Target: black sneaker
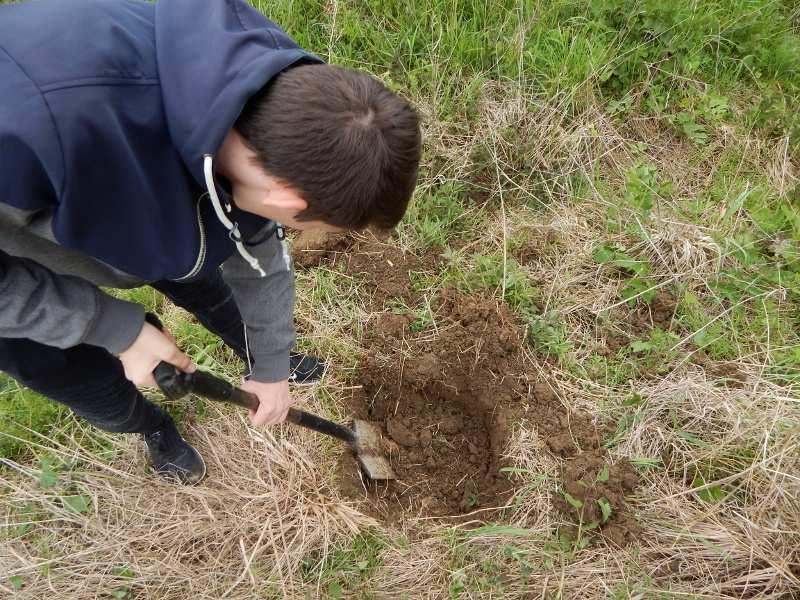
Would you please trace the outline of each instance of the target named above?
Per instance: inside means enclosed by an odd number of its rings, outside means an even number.
[[[180,436],[172,419],[168,418],[163,427],[156,431],[143,436],[147,447],[152,466],[158,474],[174,483],[189,485],[194,485],[198,483],[204,478],[206,471],[206,466],[200,454]]]
[[[310,385],[319,381],[323,376],[327,367],[326,363],[315,357],[299,353],[290,352],[290,369],[289,382],[298,385]]]

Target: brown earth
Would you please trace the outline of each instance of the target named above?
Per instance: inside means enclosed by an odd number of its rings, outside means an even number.
[[[608,461],[602,445],[604,436],[616,428],[611,424],[599,427],[588,414],[568,410],[560,399],[562,393],[554,382],[534,378],[521,350],[523,326],[505,306],[491,299],[446,289],[430,302],[434,314],[432,327],[418,333],[411,330],[412,316],[381,311],[388,299],[400,298],[411,308],[421,301],[411,289],[411,272],[436,272],[436,255],[416,256],[380,240],[336,236],[333,241],[319,240],[305,247],[304,265],[330,264],[334,260],[350,275],[361,277],[373,293],[372,305],[378,315],[367,324],[364,345],[366,349],[355,383],[359,384],[350,401],[353,415],[379,424],[385,436],[385,449],[399,479],[392,482],[371,482],[362,477],[352,456],[342,456],[337,475],[340,489],[346,496],[368,500],[367,511],[389,522],[400,522],[410,514],[428,516],[488,519],[499,516],[495,510],[511,501],[515,487],[500,469],[509,465],[503,455],[512,423],[523,418],[536,428],[549,451],[566,461],[562,484],[591,505],[594,492],[608,499],[613,509],[612,517],[598,529],[616,543],[628,543],[636,524],[627,513],[624,495],[635,487],[635,473],[628,463],[610,464],[608,481],[590,488],[583,496],[573,487],[592,469]],[[565,509],[564,515],[575,523],[581,517]]]
[[[610,465],[607,457],[600,449],[582,453],[566,462],[562,472],[562,492],[553,495],[555,506],[582,530],[590,534],[596,529],[600,530],[605,539],[619,546],[626,546],[635,540],[641,530],[635,520],[630,516],[626,501],[626,494],[630,494],[637,486],[639,482],[638,475],[632,465],[624,460]],[[606,521],[602,512],[601,503],[606,505],[611,512]]]
[[[296,267],[305,268],[310,268],[318,266],[323,263],[334,263],[340,257],[344,257],[346,252],[355,244],[355,238],[349,234],[335,235],[324,232],[314,231],[305,231],[292,240],[292,256]]]
[[[729,362],[710,364],[705,366],[706,373],[711,377],[719,380],[719,385],[731,388],[742,389],[747,382],[747,375],[740,370],[737,364]]]
[[[390,298],[397,298],[408,303],[414,300],[410,277],[411,272],[422,272],[436,269],[438,258],[436,253],[429,253],[421,257],[404,251],[396,246],[385,241],[384,237],[369,233],[359,236],[348,234],[330,234],[315,232],[305,232],[294,240],[291,248],[296,267],[308,269],[324,264],[331,268],[339,266],[350,275],[361,276],[370,282],[373,287],[372,306],[377,309],[382,308],[385,301]]]
[[[368,349],[357,379],[363,388],[353,399],[353,411],[359,416],[381,424],[389,441],[390,459],[398,477],[397,482],[374,487],[373,492],[393,506],[386,516],[390,518],[392,510],[403,510],[437,516],[456,515],[478,509],[501,506],[511,497],[512,485],[500,470],[505,464],[502,455],[508,435],[509,417],[514,406],[523,402],[527,395],[527,385],[515,362],[519,360],[519,326],[507,312],[490,301],[446,292],[438,304],[437,317],[438,338],[432,345],[424,334],[411,334],[403,317],[385,314],[374,322],[367,343]]]

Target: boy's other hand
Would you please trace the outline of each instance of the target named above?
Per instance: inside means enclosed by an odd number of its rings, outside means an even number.
[[[156,387],[156,383],[153,377],[153,371],[160,362],[164,361],[186,372],[192,372],[196,370],[196,366],[187,355],[180,351],[176,344],[174,337],[167,331],[162,331],[150,324],[145,322],[137,338],[128,349],[119,354],[119,358],[123,365],[126,377],[138,387]]]
[[[288,380],[269,383],[248,380],[241,385],[241,389],[255,394],[259,399],[260,404],[257,411],[250,410],[249,415],[252,424],[258,426],[276,424],[284,421],[289,409],[293,402],[289,394]]]

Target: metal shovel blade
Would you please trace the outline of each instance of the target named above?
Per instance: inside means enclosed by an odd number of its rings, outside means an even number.
[[[353,428],[355,439],[353,446],[357,459],[368,477],[373,480],[392,480],[397,478],[383,450],[382,435],[380,428],[370,422],[356,419]]]

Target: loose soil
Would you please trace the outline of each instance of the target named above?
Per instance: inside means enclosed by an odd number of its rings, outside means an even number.
[[[410,273],[415,272],[424,272],[437,268],[438,253],[432,251],[421,257],[405,252],[391,243],[386,243],[384,238],[372,233],[361,236],[350,234],[328,234],[316,232],[304,232],[293,241],[292,248],[293,259],[296,267],[307,269],[324,265],[330,268],[341,268],[349,275],[361,277],[371,283],[373,295],[370,302],[372,308],[380,310],[388,299],[399,299],[410,305],[415,299],[411,284]]]
[[[554,495],[554,503],[559,510],[579,526],[582,533],[591,534],[596,527],[601,530],[604,538],[614,544],[624,546],[633,542],[642,530],[629,514],[625,497],[635,489],[639,482],[638,476],[632,465],[625,460],[610,465],[603,452],[596,450],[583,453],[567,461],[562,472],[562,493]],[[601,503],[605,504],[612,511],[605,523]],[[570,494],[570,503],[565,494]],[[578,535],[576,529],[572,535]]]
[[[437,270],[436,255],[416,256],[376,239],[331,236],[314,240],[295,252],[296,265],[307,268],[335,262],[350,275],[361,277],[372,293],[371,307],[377,315],[367,324],[362,362],[354,382],[357,386],[350,401],[352,415],[377,423],[385,435],[385,450],[399,479],[392,482],[371,482],[362,477],[352,456],[342,456],[337,475],[340,489],[346,496],[367,501],[366,511],[388,522],[401,522],[411,515],[485,520],[498,517],[497,510],[513,499],[514,485],[501,470],[510,464],[504,455],[512,423],[525,418],[537,429],[549,452],[565,460],[563,490],[591,504],[595,493],[608,499],[614,510],[612,517],[598,529],[616,543],[624,544],[632,539],[636,523],[628,516],[624,495],[635,487],[635,472],[627,462],[609,466],[609,480],[582,493],[574,489],[575,483],[608,462],[602,438],[616,429],[613,424],[598,426],[588,414],[568,410],[561,401],[561,393],[555,382],[535,379],[521,349],[523,326],[507,308],[493,299],[446,289],[429,301],[434,314],[432,327],[420,332],[411,331],[412,316],[386,311],[387,301],[401,298],[410,308],[422,301],[412,290],[410,272]],[[562,511],[571,522],[578,522],[582,516],[566,510]]]
[[[705,366],[707,375],[717,380],[720,386],[738,389],[743,389],[747,381],[747,375],[740,370],[739,366],[734,363],[724,362],[723,363],[709,364]]]
[[[385,432],[390,459],[399,479],[388,485],[374,486],[373,493],[386,502],[388,518],[398,510],[437,516],[456,515],[480,509],[502,506],[511,496],[512,484],[499,470],[504,466],[503,453],[509,430],[509,418],[514,407],[524,402],[527,396],[527,383],[518,366],[520,337],[518,324],[507,312],[489,300],[461,296],[450,290],[437,304],[438,338],[431,344],[430,333],[411,334],[405,318],[385,313],[375,321],[366,344],[368,348],[357,380],[363,388],[353,398],[352,407],[356,415],[381,424]]]
[[[351,248],[355,243],[355,238],[349,234],[336,235],[315,231],[305,231],[292,240],[292,256],[296,268],[311,268],[316,267],[324,263],[329,264],[335,264],[336,260]]]

